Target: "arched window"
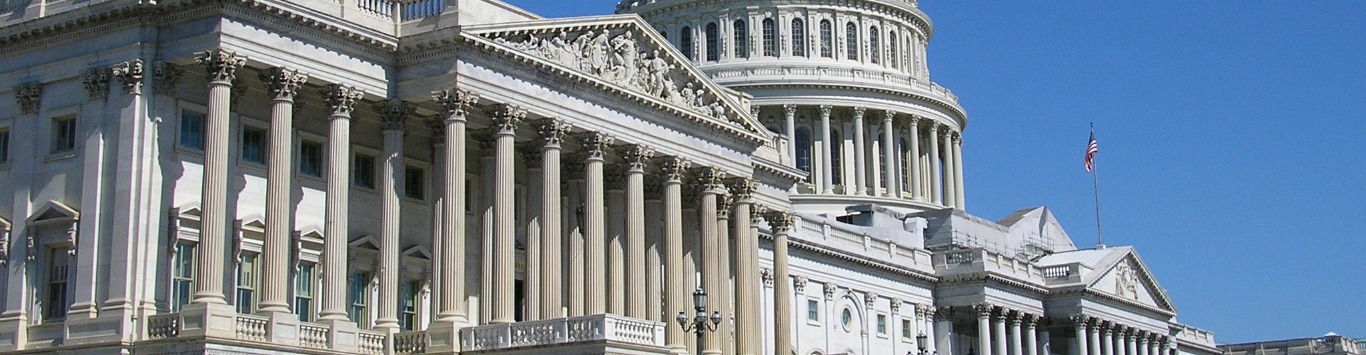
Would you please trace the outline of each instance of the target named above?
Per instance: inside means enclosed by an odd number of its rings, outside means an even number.
[[[821,20],[820,25],[820,44],[821,56],[827,58],[833,58],[833,42],[832,25],[829,20]]]
[[[748,40],[749,36],[747,24],[744,20],[734,20],[733,25],[734,53],[734,57],[739,58],[747,58],[749,53],[749,45]]]
[[[880,44],[878,28],[874,26],[869,29],[869,38],[870,52],[869,61],[874,64],[878,64],[881,56]]]
[[[848,22],[846,28],[846,55],[848,60],[858,60],[858,41],[857,34],[858,36],[857,26],[852,22]]]
[[[797,56],[806,56],[805,49],[806,51],[805,42],[805,32],[804,21],[799,18],[793,18],[791,25],[792,47],[792,55]]]
[[[806,181],[810,182],[811,170],[811,161],[812,143],[810,131],[804,127],[796,128],[795,136],[796,135],[794,144],[796,144],[795,150],[796,158],[795,164],[797,168],[807,172],[808,173]]]
[[[680,48],[686,58],[690,60],[694,59],[692,33],[690,27],[683,27],[680,33]]]
[[[830,133],[831,139],[830,145],[831,149],[829,158],[831,162],[832,170],[832,176],[830,178],[833,185],[841,185],[843,172],[842,157],[842,145],[843,139],[838,130],[832,128]]]
[[[889,48],[889,62],[894,69],[899,69],[900,56],[898,54],[897,37],[895,32],[889,32],[888,42]]]
[[[717,24],[713,22],[714,23],[708,23],[705,28],[705,36],[706,42],[705,46],[706,52],[706,60],[711,61],[715,61],[719,60],[719,53],[718,28]]]
[[[898,142],[898,148],[897,152],[898,159],[898,163],[903,170],[898,172],[902,174],[899,178],[901,191],[909,191],[909,179],[905,170],[911,163],[906,155],[909,144],[906,139],[903,139]]]
[[[762,22],[763,50],[763,56],[776,56],[777,39],[776,36],[776,26],[774,20],[770,18],[766,18]]]

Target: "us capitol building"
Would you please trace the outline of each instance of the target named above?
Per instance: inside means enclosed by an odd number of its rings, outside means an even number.
[[[671,354],[1176,355],[1217,353],[1212,333],[1177,322],[1175,307],[1132,246],[1079,249],[1047,208],[1029,208],[992,221],[968,213],[962,154],[967,115],[950,90],[931,82],[926,47],[934,26],[914,0],[625,0],[612,16],[548,19],[495,0],[7,0],[0,7],[0,165],[0,350],[6,353],[121,354]],[[701,341],[679,324],[702,325]]]

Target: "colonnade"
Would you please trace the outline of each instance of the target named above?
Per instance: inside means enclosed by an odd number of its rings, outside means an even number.
[[[576,130],[568,121],[552,118],[528,119],[526,109],[503,103],[484,108],[489,121],[486,147],[480,154],[493,160],[483,173],[491,182],[491,214],[485,217],[486,269],[488,324],[610,313],[669,323],[675,312],[691,310],[696,275],[685,274],[685,241],[683,211],[696,203],[702,284],[719,301],[708,308],[730,310],[732,294],[735,313],[735,354],[759,354],[761,342],[758,255],[758,222],[766,218],[783,239],[790,231],[792,215],[755,206],[753,196],[758,182],[712,166],[693,167],[684,157],[655,155],[653,147],[637,143],[620,143],[606,133]],[[433,100],[445,113],[434,123],[439,139],[434,170],[440,171],[439,229],[433,244],[439,250],[435,270],[434,322],[454,326],[472,325],[466,300],[465,244],[466,178],[470,118],[480,98],[462,89],[433,92]],[[289,273],[269,271],[289,268],[290,183],[293,99],[309,77],[288,68],[273,68],[263,75],[273,94],[267,209],[261,312],[289,313]],[[354,87],[333,83],[321,91],[329,108],[328,157],[321,321],[347,321],[348,225],[352,112],[365,95]],[[403,142],[406,122],[415,119],[416,103],[393,99],[375,105],[384,125],[380,187],[379,296],[375,329],[398,329],[400,198],[404,192]],[[226,242],[229,150],[229,108],[236,71],[245,65],[247,59],[224,49],[198,55],[210,75],[204,168],[202,245],[215,246]],[[534,269],[528,269],[528,307],[524,319],[515,318],[516,223],[514,210],[517,137],[519,128],[530,128],[537,135],[521,164],[541,175],[527,201],[539,205],[527,235],[535,255]],[[226,304],[222,281],[228,266],[219,247],[198,248],[199,266],[193,304]],[[609,157],[625,164],[623,197],[609,221],[604,166]],[[571,209],[575,223],[566,223],[561,186],[567,176],[571,190],[582,190],[581,214]],[[665,342],[675,352],[685,351],[687,336],[671,324]],[[662,239],[647,244],[645,227],[662,224]],[[707,353],[721,353],[724,342],[714,335],[704,346]],[[686,202],[682,198],[685,183],[700,194],[700,199]],[[609,244],[606,227],[616,222],[619,236]],[[563,261],[564,256],[582,256],[581,269]],[[563,155],[570,137],[579,146],[566,159]],[[608,282],[609,270],[622,270],[623,280]],[[654,181],[648,199],[645,180],[648,174]],[[733,268],[728,238],[735,238]],[[562,290],[570,290],[569,299],[562,299]]]
[[[780,132],[790,140],[786,153],[789,159],[812,174],[812,193],[896,198],[965,209],[962,164],[962,135],[952,127],[933,119],[884,110],[875,114],[865,107],[836,107],[829,105],[815,105],[811,124],[797,122],[798,111],[810,111],[813,107],[788,104],[781,106],[783,119]],[[835,166],[836,157],[841,161],[853,160],[851,172],[835,179],[836,170],[846,171],[843,166]],[[843,137],[833,136],[836,128],[843,126],[846,121],[851,132],[841,132],[851,138],[847,143]],[[807,128],[810,135],[798,139],[798,130]],[[852,153],[841,147],[852,142]],[[810,159],[809,163],[797,162],[799,158]],[[757,106],[753,109],[758,113],[764,108]]]
[[[1076,350],[1072,353],[1083,355],[1165,355],[1173,341],[1168,335],[1155,333],[1132,326],[1098,318],[1081,315],[1071,317],[1073,331],[1075,332],[1075,343],[1070,345]]]

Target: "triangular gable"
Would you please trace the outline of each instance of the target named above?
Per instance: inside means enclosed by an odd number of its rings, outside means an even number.
[[[377,251],[380,249],[380,244],[378,240],[372,235],[364,235],[349,242],[348,246],[354,249],[355,248],[372,250]]]
[[[1105,294],[1127,301],[1172,312],[1177,312],[1164,291],[1132,248],[1128,248],[1127,252],[1109,264],[1099,276],[1095,278],[1088,284],[1088,289],[1094,292]]]
[[[407,258],[413,258],[424,261],[429,261],[432,259],[430,250],[422,245],[416,245],[402,251],[401,255]]]
[[[26,222],[31,225],[39,225],[47,223],[67,222],[68,223],[79,219],[79,212],[72,208],[60,202],[54,201],[48,201],[31,216]]]
[[[524,62],[531,62],[554,69],[556,73],[569,75],[636,97],[641,100],[678,113],[681,117],[734,134],[757,143],[767,140],[771,133],[739,103],[734,93],[714,83],[636,14],[618,15],[470,26],[463,28],[466,38],[484,46],[523,56]]]
[[[179,206],[172,210],[172,215],[179,218],[185,218],[195,220],[200,220],[202,216],[202,210],[200,204],[196,202],[192,202],[181,206]]]
[[[296,232],[301,241],[315,243],[319,244],[323,243],[325,236],[320,226],[314,225],[310,225],[300,228]]]

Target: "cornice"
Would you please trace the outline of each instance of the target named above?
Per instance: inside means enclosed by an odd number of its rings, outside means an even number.
[[[966,126],[967,114],[965,110],[960,106],[956,104],[947,102],[941,99],[908,91],[900,91],[887,89],[841,84],[759,84],[757,85],[737,85],[731,87],[740,87],[758,89],[777,89],[800,88],[825,89],[859,91],[872,92],[897,96],[901,96],[925,102],[932,106],[940,108],[958,116],[959,120],[960,129]]]
[[[853,255],[804,240],[797,238],[788,238],[788,244],[790,248],[809,251],[817,254],[853,263],[859,265],[910,277],[922,281],[932,284],[937,284],[941,281],[937,275],[929,274],[916,270],[865,258],[860,255]],[[760,233],[760,238],[772,241],[773,237],[769,234]]]
[[[808,0],[788,2],[782,5],[775,5],[770,2],[764,2],[762,7],[758,7],[761,11],[766,8],[798,8],[821,7],[842,8],[850,10],[874,11],[892,18],[902,19],[919,29],[927,38],[933,36],[933,25],[927,14],[915,7],[894,5],[883,1],[871,0]],[[675,1],[661,0],[656,3],[640,5],[632,9],[623,8],[619,7],[617,13],[634,13],[646,18],[660,17],[672,14],[696,14],[690,9],[720,6],[730,8],[739,8],[731,11],[748,12],[754,6],[745,4],[744,1],[726,0],[697,0]],[[669,2],[661,5],[659,2]],[[639,0],[643,2],[649,0]]]

